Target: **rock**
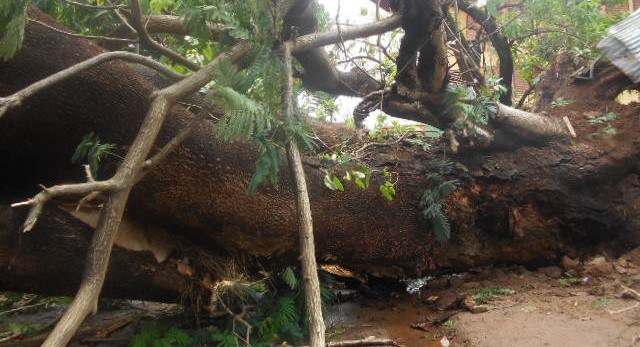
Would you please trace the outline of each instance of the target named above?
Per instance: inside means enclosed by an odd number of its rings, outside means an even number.
[[[473,307],[469,310],[474,314],[479,313],[487,312],[489,308],[488,307],[487,305],[477,305]]]
[[[600,255],[592,258],[585,264],[588,266],[595,266],[603,264],[607,262],[606,258],[604,256]]]
[[[614,262],[613,265],[614,270],[618,273],[622,275],[627,274],[627,270],[626,270],[625,266],[622,265],[618,262]]]
[[[470,311],[473,307],[477,306],[477,304],[475,300],[474,300],[472,296],[466,296],[462,302],[462,306]]]
[[[461,299],[457,293],[451,292],[445,292],[436,302],[436,307],[440,310],[450,310],[458,308],[460,304]]]
[[[462,306],[468,310],[473,313],[480,313],[487,312],[489,308],[487,305],[478,305],[474,299],[473,300],[473,296],[466,296],[462,302]]]
[[[464,278],[461,276],[452,276],[449,281],[449,283],[450,287],[454,289],[457,288],[461,287],[465,282]]]
[[[426,332],[428,332],[428,328],[429,324],[425,322],[417,322],[419,323],[414,323],[409,326],[414,329],[419,330]]]
[[[640,246],[632,250],[627,253],[621,257],[620,256],[620,260],[624,260],[628,263],[630,263],[639,267],[640,267]]]
[[[429,281],[427,286],[431,289],[440,289],[447,288],[449,285],[449,279],[445,276],[440,276],[442,277],[435,278]]]
[[[566,255],[564,256],[563,256],[561,260],[561,264],[564,270],[570,274],[574,276],[578,274],[581,269],[581,265],[579,261],[572,259]]]
[[[563,274],[563,270],[560,267],[556,266],[549,266],[547,267],[540,268],[537,270],[541,273],[542,273],[551,278],[561,278]]]
[[[588,276],[595,277],[613,277],[615,271],[612,263],[606,262],[602,263],[598,262],[598,263],[592,265],[588,265],[585,270],[585,272]]]

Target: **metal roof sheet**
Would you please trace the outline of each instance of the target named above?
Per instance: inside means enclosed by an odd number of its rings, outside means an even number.
[[[640,8],[627,18],[609,29],[609,35],[597,45],[611,61],[615,65],[619,68],[635,83],[640,82]]]

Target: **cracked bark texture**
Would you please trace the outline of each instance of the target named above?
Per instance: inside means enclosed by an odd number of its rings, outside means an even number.
[[[606,69],[597,71],[595,80],[557,88],[557,95],[587,95],[570,108],[547,109],[548,117],[569,116],[580,137],[572,143],[556,143],[540,148],[521,146],[515,151],[477,152],[447,157],[459,164],[447,177],[458,179],[462,186],[445,200],[445,211],[452,224],[453,237],[447,244],[436,243],[429,221],[421,219],[417,200],[430,185],[427,175],[440,165],[443,155],[441,144],[435,143],[431,153],[405,143],[381,147],[364,160],[377,170],[387,167],[398,176],[398,195],[394,202],[385,201],[376,188],[385,178],[375,175],[370,189],[363,191],[351,186],[344,193],[326,190],[322,182],[324,164],[311,152],[303,156],[316,232],[318,259],[324,263],[335,263],[383,276],[416,276],[501,262],[532,265],[549,264],[565,254],[576,257],[606,248],[615,251],[640,243],[640,188],[637,135],[640,130],[636,117],[639,105],[622,106],[597,93],[601,82],[611,76]],[[280,188],[263,187],[256,196],[245,193],[257,155],[250,144],[224,142],[217,137],[212,123],[206,122],[196,129],[192,137],[134,188],[126,211],[133,217],[163,225],[170,234],[201,246],[206,252],[228,258],[250,256],[269,266],[295,262],[295,199],[286,167]],[[0,120],[0,164],[3,168],[0,195],[3,204],[20,201],[36,192],[38,183],[47,184],[83,180],[82,168],[71,164],[69,158],[84,135],[95,130],[104,141],[117,143],[123,151],[130,143],[150,102],[148,96],[155,88],[126,64],[114,62],[92,69],[29,99],[22,107],[11,111]],[[38,27],[29,26],[24,47],[15,59],[0,64],[0,93],[7,94],[61,69],[102,52],[99,48],[83,40],[55,34]],[[154,148],[159,148],[195,117],[181,107],[173,108]],[[318,135],[329,145],[340,143],[346,136],[354,146],[367,136],[339,126],[317,125]],[[598,137],[598,125],[589,123],[588,111],[616,110],[620,115],[612,124],[620,131],[613,137]],[[8,258],[0,258],[6,276],[17,275]],[[43,280],[37,272],[21,283],[32,288]],[[77,228],[71,224],[55,231],[56,235]],[[56,257],[50,259],[51,264],[65,264]],[[110,163],[103,168],[108,172],[117,163]]]

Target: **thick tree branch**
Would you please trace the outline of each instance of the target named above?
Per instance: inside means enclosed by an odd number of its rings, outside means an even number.
[[[156,93],[145,118],[136,137],[127,154],[113,178],[116,182],[124,182],[123,188],[111,193],[101,213],[100,219],[94,235],[87,260],[87,265],[80,288],[72,303],[43,345],[47,347],[55,347],[67,345],[86,316],[96,311],[99,294],[103,285],[109,261],[111,251],[131,189],[160,130],[170,108],[179,99],[195,92],[211,80],[213,72],[222,60],[228,59],[234,61],[247,54],[251,46],[241,43],[232,48],[229,52],[221,54],[209,64],[186,78]]]
[[[326,32],[306,34],[295,39],[291,47],[291,52],[294,54],[320,47],[358,38],[366,37],[381,34],[399,28],[401,24],[401,16],[396,15],[386,19],[376,22],[351,27],[346,29],[326,31]]]
[[[134,53],[117,51],[119,52],[110,52],[98,55],[81,63],[79,63],[32,84],[7,97],[0,97],[0,120],[6,112],[12,108],[20,105],[27,98],[77,74],[90,68],[108,61],[117,59],[139,64],[149,67],[158,71],[174,80],[179,80],[185,77],[174,71],[168,67],[152,59]]]
[[[322,305],[315,251],[315,244],[313,230],[313,223],[305,174],[297,143],[292,139],[287,145],[287,156],[296,194],[296,200],[300,255],[302,270],[302,275],[304,282],[306,307],[309,321],[310,346],[315,347],[325,347],[325,326],[322,314]],[[287,74],[284,103],[285,109],[285,119],[292,123],[294,116],[294,105],[292,67],[292,58],[289,43],[284,43],[284,57]]]
[[[88,39],[96,39],[106,41],[114,41],[124,43],[137,43],[138,41],[134,39],[121,38],[104,36],[87,35],[79,34],[68,31],[61,30],[34,19],[28,17],[28,21],[42,26],[54,31],[70,36],[75,37],[80,37]]]
[[[571,134],[567,126],[562,119],[553,118],[542,114],[528,112],[516,109],[500,103],[496,103],[498,110],[493,121],[508,126],[503,129],[519,135],[534,142],[545,142],[562,139],[569,139]]]
[[[510,45],[506,37],[500,33],[496,19],[481,10],[476,6],[471,4],[466,0],[456,0],[460,9],[469,15],[473,20],[481,25],[489,35],[489,39],[496,51],[500,63],[499,72],[503,85],[507,88],[507,92],[500,97],[500,101],[506,105],[511,105],[513,94],[512,86],[513,82],[514,63]]]

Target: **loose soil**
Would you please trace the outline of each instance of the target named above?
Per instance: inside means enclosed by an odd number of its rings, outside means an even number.
[[[640,346],[640,284],[640,248],[618,259],[610,261],[600,255],[583,264],[566,259],[564,268],[553,266],[531,271],[521,267],[479,269],[473,272],[433,279],[423,288],[418,296],[403,295],[382,301],[364,299],[335,306],[328,318],[328,326],[335,335],[332,340],[359,339],[371,336],[391,338],[404,346],[442,346],[440,340],[446,336],[452,346],[495,347],[517,346],[521,347],[548,346],[578,347],[591,346]],[[470,299],[482,288],[497,288],[514,289],[515,295],[498,297],[484,305],[474,305]],[[472,314],[469,310],[482,312]]]
[[[443,337],[450,341],[450,346],[497,347],[516,346],[520,347],[547,346],[579,347],[590,346],[640,346],[640,252],[639,248],[617,259],[608,259],[603,255],[580,262],[565,258],[561,265],[535,269],[526,269],[522,267],[489,267],[458,274],[446,275],[431,279],[417,294],[408,294],[401,289],[363,290],[358,298],[348,299],[330,307],[326,319],[329,338],[333,341],[364,339],[368,337],[389,338],[406,347],[428,347],[443,346]],[[87,320],[72,346],[127,346],[138,324],[128,317],[170,317],[175,314],[176,305],[138,304],[116,310],[104,310]],[[28,310],[9,314],[0,326],[0,331],[6,331],[11,322],[47,324],[55,319],[61,308],[34,313]],[[483,304],[473,297],[482,288],[507,288],[516,292],[512,295],[499,296]],[[38,346],[46,332],[39,336],[0,343],[0,346]]]

